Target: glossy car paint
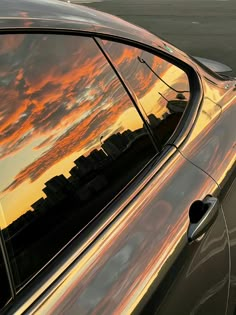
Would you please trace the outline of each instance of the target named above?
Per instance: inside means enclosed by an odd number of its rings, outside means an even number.
[[[75,5],[68,3],[50,0],[42,0],[39,2],[34,2],[27,0],[16,1],[14,0],[1,0],[0,23],[1,30],[10,30],[23,29],[27,30],[32,29],[40,29],[88,32],[104,34],[127,39],[143,43],[154,47],[164,51],[173,51],[178,58],[187,58],[186,54],[168,43],[158,38],[144,29],[136,26],[118,18],[105,13],[90,9],[83,6]]]
[[[235,249],[236,206],[235,199],[236,185],[235,187],[236,161],[236,129],[235,125],[236,107],[235,82],[220,82],[216,80],[213,82],[209,81],[209,76],[202,71],[204,88],[206,92],[202,103],[201,112],[189,138],[185,144],[180,149],[181,154],[193,163],[199,167],[212,177],[219,186],[223,193],[219,197],[222,204],[225,217],[229,231],[229,238],[231,249],[231,290],[229,302],[230,307],[228,313],[232,315],[235,311],[235,282],[236,272],[235,268],[236,264]]]
[[[231,260],[231,267],[230,286],[230,290],[228,310],[228,314],[234,314],[235,310],[235,306],[236,284],[236,249],[235,251],[236,243],[236,237],[235,220],[236,198],[235,194],[236,188],[235,171],[232,177],[233,178],[234,176],[234,180],[231,184],[231,181],[228,189],[228,186],[225,190],[225,193],[222,198],[223,199],[222,204],[223,210],[227,219],[227,225],[229,233],[230,246]]]
[[[235,82],[217,82],[217,80],[213,83],[208,80],[203,74],[203,86],[205,93],[200,111],[201,111],[195,125],[192,130],[191,134],[186,142],[180,149],[181,153],[195,164],[206,172],[223,188],[224,182],[227,181],[227,174],[230,175],[230,171],[232,171],[236,160],[236,151],[235,147],[236,139],[236,134],[235,127],[233,123],[236,112]]]
[[[69,259],[60,263],[56,273],[50,274],[42,287],[31,286],[30,295],[22,291],[13,307],[6,311],[21,314],[25,311],[29,313],[48,314],[95,314],[128,313],[149,310],[149,314],[155,308],[162,314],[176,314],[176,308],[181,307],[182,314],[196,313],[209,314],[222,314],[226,310],[229,280],[229,256],[224,214],[233,235],[236,219],[232,211],[234,199],[232,192],[235,187],[235,183],[225,196],[231,196],[222,204],[228,210],[224,213],[221,209],[214,225],[201,241],[188,245],[186,234],[189,222],[188,211],[193,201],[204,198],[208,193],[221,198],[220,193],[227,183],[235,165],[235,82],[212,76],[196,65],[182,52],[145,31],[120,20],[99,12],[59,2],[55,11],[54,1],[45,1],[39,4],[28,1],[4,1],[0,2],[0,26],[2,30],[28,29],[53,30],[92,32],[98,35],[105,34],[123,38],[157,48],[172,58],[177,58],[191,65],[201,79],[201,83],[204,96],[194,119],[194,125],[178,138],[168,146],[172,151],[158,164],[154,165],[145,178],[122,197],[119,204],[114,207],[110,216],[104,219],[99,228],[92,229],[88,238]],[[234,237],[231,236],[231,251],[234,251]],[[205,276],[199,281],[199,273]],[[233,312],[235,304],[228,310]],[[186,291],[192,294],[186,298]],[[61,270],[65,272],[59,277]]]
[[[209,193],[218,195],[218,187],[212,179],[183,158],[180,154],[176,153],[160,173],[155,174],[155,167],[149,175],[148,183],[134,200],[130,202],[121,214],[99,237],[84,254],[53,287],[47,294],[42,296],[39,304],[33,305],[29,312],[40,314],[101,314],[122,313],[129,314],[134,311],[139,312],[148,300],[147,291],[154,286],[164,285],[163,281],[173,263],[180,254],[185,255],[184,262],[185,272],[187,273],[185,282],[181,276],[182,289],[179,293],[181,300],[185,302],[180,309],[188,314],[191,310],[199,308],[205,312],[218,310],[225,311],[228,291],[228,251],[226,233],[223,217],[221,211],[211,232],[205,237],[205,241],[189,245],[186,238],[186,232],[189,224],[188,215],[189,208],[194,200],[202,199]],[[195,282],[198,276],[198,272],[203,272],[208,282]],[[191,290],[192,296],[186,301],[185,289]],[[158,296],[155,307],[161,307],[162,299]],[[177,305],[173,302],[170,311],[174,314]],[[166,293],[168,287],[163,289],[162,294]],[[213,290],[214,294],[209,293]],[[180,272],[184,271],[180,268]]]

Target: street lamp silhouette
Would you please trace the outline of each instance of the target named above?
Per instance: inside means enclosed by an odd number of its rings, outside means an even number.
[[[169,101],[162,93],[158,92],[158,93],[165,101],[169,102]]]
[[[106,156],[108,156],[107,152],[105,150],[102,146],[104,143],[105,142],[102,142],[103,137],[104,138],[103,134],[100,138],[100,142],[102,151],[104,152]]]
[[[100,143],[102,148],[103,143],[102,140],[104,138],[103,134],[100,138]]]

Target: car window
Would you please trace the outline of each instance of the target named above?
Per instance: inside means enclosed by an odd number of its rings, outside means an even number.
[[[122,76],[126,80],[137,96],[140,104],[147,115],[155,135],[158,138],[162,145],[170,138],[177,126],[189,101],[190,95],[190,87],[188,77],[184,71],[176,66],[160,57],[135,47],[120,43],[102,40],[106,50],[109,54]]]
[[[13,270],[16,286],[20,287],[48,262],[62,247],[94,218],[148,163],[156,153],[142,120],[114,72],[93,39],[77,36],[28,34],[24,35],[16,34],[14,35],[1,35],[0,60],[0,89],[1,93],[0,110],[0,142],[1,152],[0,167],[1,171],[0,198],[4,220],[0,221]]]
[[[3,257],[1,247],[0,248],[0,310],[3,308],[10,299],[11,297],[11,293],[9,284],[7,274],[5,267],[5,263]],[[1,234],[1,229],[0,232]],[[1,243],[1,239],[0,241]]]

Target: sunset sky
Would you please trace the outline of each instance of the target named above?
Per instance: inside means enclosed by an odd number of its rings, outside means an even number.
[[[31,208],[32,204],[44,195],[42,191],[45,182],[54,176],[63,174],[68,178],[70,169],[74,166],[73,161],[82,155],[88,154],[92,149],[100,147],[100,136],[108,138],[111,134],[128,129],[133,130],[141,128],[143,124],[132,104],[110,67],[94,42],[90,38],[67,36],[31,34],[27,35],[3,35],[0,50],[0,91],[1,95],[0,110],[0,167],[1,171],[0,192],[0,200],[6,221],[1,223],[3,228]],[[118,65],[126,65],[129,72],[130,78],[134,78],[132,85],[147,113],[152,112],[160,119],[166,111],[166,103],[157,92],[162,91],[167,97],[173,97],[167,87],[155,77],[145,65],[138,62],[138,69],[135,61],[141,52],[137,49],[122,46],[117,52],[115,59]],[[158,57],[143,56],[153,68],[158,68],[159,75],[171,85],[176,83],[176,79],[180,77],[180,71],[175,67],[170,67]]]

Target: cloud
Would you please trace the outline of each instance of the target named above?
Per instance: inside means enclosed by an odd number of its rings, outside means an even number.
[[[11,183],[4,191],[12,191],[26,180],[35,181],[54,165],[72,154],[95,144],[96,138],[99,144],[100,136],[112,128],[116,131],[118,127],[116,123],[120,117],[132,104],[110,66],[91,39],[71,36],[30,34],[18,40],[19,35],[15,35],[15,43],[12,37],[5,46],[4,52],[8,52],[4,66],[0,60],[0,93],[2,97],[0,104],[0,142],[1,152],[0,159],[5,160],[25,148],[29,144],[41,138],[41,143],[33,149],[39,151],[39,156],[16,175]],[[149,74],[144,66],[143,73],[139,73],[139,88],[141,93],[152,87],[154,81],[149,79]],[[124,49],[119,56],[119,63],[131,61],[133,57],[132,51]],[[147,74],[147,83],[144,79]]]
[[[14,181],[4,190],[6,191],[10,190],[11,191],[13,190],[27,179],[34,181],[38,178],[51,167],[66,157],[77,151],[79,151],[85,147],[88,143],[92,143],[95,138],[99,144],[100,137],[103,133],[103,132],[116,122],[120,114],[124,109],[124,104],[120,104],[114,111],[112,107],[110,111],[103,111],[97,110],[91,115],[86,117],[83,121],[79,123],[74,125],[55,142],[54,145],[39,158],[28,166],[17,175]]]

